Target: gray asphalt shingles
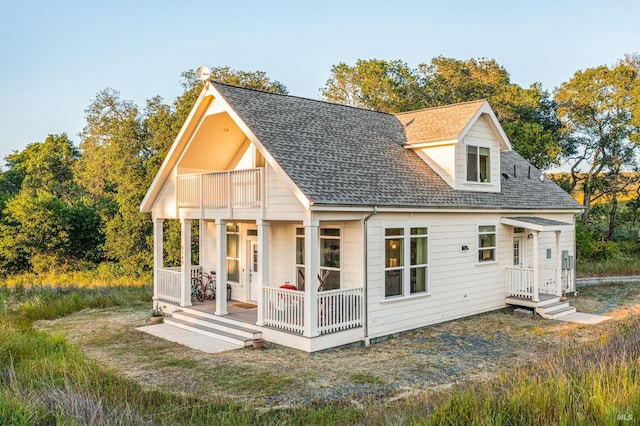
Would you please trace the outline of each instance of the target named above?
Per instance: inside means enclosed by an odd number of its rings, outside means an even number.
[[[525,209],[576,209],[580,206],[564,191],[549,179],[539,180],[541,173],[514,151],[501,153],[501,193],[492,193],[454,190],[434,171],[412,151],[403,148],[406,138],[403,126],[394,115],[314,100],[247,89],[214,82],[214,86],[270,153],[284,171],[314,205],[385,206],[435,208],[440,207],[454,208]]]

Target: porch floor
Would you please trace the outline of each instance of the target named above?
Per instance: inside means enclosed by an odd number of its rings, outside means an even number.
[[[228,313],[227,318],[249,324],[255,325],[257,321],[257,307],[243,307],[241,306],[254,305],[256,304],[231,300],[227,302],[227,309]],[[216,304],[215,300],[206,300],[203,302],[193,301],[190,309],[197,310],[197,311],[213,315],[216,309]]]
[[[527,306],[534,306],[542,304],[545,302],[560,297],[552,294],[539,293],[539,302],[534,302],[529,298],[513,296],[507,296],[507,303],[509,304]]]

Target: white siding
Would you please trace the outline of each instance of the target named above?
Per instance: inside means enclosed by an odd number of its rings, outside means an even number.
[[[343,223],[342,228],[341,266],[342,268],[342,288],[363,287],[364,256],[362,251],[363,243],[362,221],[349,221]]]
[[[152,208],[153,217],[172,219],[177,218],[176,195],[176,181],[175,174],[172,174],[167,180],[162,190],[158,196]]]
[[[270,247],[271,251],[269,256],[270,262],[269,274],[270,278],[268,286],[273,287],[278,287],[288,282],[295,286],[295,226],[290,223],[277,223],[271,222],[271,230]],[[302,227],[302,224],[297,225]]]
[[[462,142],[457,144],[456,151],[456,163],[455,167],[456,183],[456,189],[477,191],[482,192],[500,192],[500,146],[497,138],[488,123],[488,119],[483,116],[481,116],[467,133]],[[468,183],[466,177],[466,146],[468,145],[487,147],[491,149],[490,157],[491,165],[490,163],[491,183]]]
[[[216,246],[216,225],[214,221],[205,220],[201,222],[202,226],[200,233],[200,241],[202,258],[200,260],[200,264],[205,272],[215,271],[217,269]]]
[[[298,220],[305,211],[303,206],[284,181],[274,169],[268,166],[265,171],[267,175],[267,187],[266,191],[267,201],[265,212],[267,219],[274,220]]]
[[[384,214],[379,214],[370,220],[368,227],[368,301],[369,337],[373,338],[505,307],[505,268],[513,263],[512,252],[513,227],[500,224],[500,214],[460,214],[452,215],[428,214],[407,216]],[[393,300],[384,300],[384,228],[390,224],[397,225],[403,218],[412,224],[429,227],[429,295]],[[478,264],[478,225],[496,225],[496,262]],[[553,241],[552,249],[555,254],[555,232],[541,233],[541,256],[545,257],[547,240]],[[561,250],[573,251],[573,232],[566,232],[561,241]],[[548,218],[572,223],[572,219],[557,215],[543,215]],[[467,246],[469,250],[462,250],[462,246]]]

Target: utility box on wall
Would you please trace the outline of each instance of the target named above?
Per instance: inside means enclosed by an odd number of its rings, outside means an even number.
[[[574,261],[574,256],[569,255],[569,253],[567,250],[563,250],[562,253],[562,269],[565,270],[569,270],[573,269]]]

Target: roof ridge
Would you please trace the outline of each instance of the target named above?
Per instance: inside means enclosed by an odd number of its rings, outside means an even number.
[[[415,110],[399,112],[393,115],[401,115],[414,113],[418,112],[429,111],[439,109],[443,109],[447,108],[458,107],[464,105],[476,103],[481,103],[488,102],[486,98],[483,98],[475,100],[462,102],[440,106],[423,108]]]
[[[210,80],[211,83],[213,83],[229,87],[261,93],[278,96],[297,99],[319,103],[339,107],[349,108],[367,112],[382,114],[391,116],[395,116],[397,114],[370,109],[334,102],[318,99],[314,99],[301,96],[280,93],[259,89],[240,86],[232,84],[226,83],[216,80]]]

